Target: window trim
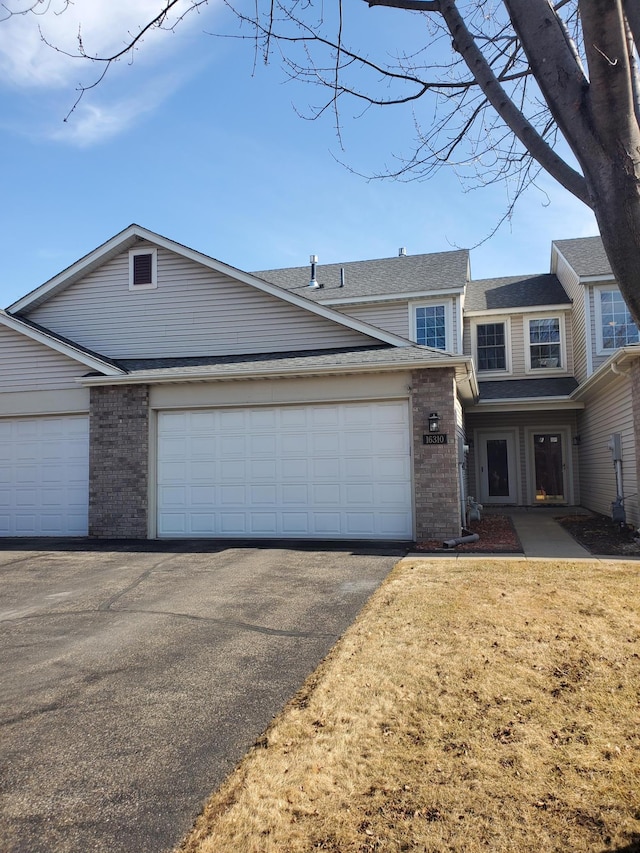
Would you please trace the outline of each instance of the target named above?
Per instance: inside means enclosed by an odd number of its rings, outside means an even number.
[[[129,250],[129,291],[135,291],[157,288],[157,249],[153,247],[137,248]],[[134,258],[140,255],[151,255],[151,282],[143,284],[134,284]]]
[[[606,284],[593,286],[594,323],[595,321],[596,343],[596,354],[600,356],[608,356],[621,347],[605,347],[604,344],[602,330],[602,316],[601,293],[614,291],[622,296],[620,289],[617,284]]]
[[[471,318],[471,332],[473,359],[479,377],[486,378],[501,378],[513,374],[512,363],[511,338],[511,316],[503,315],[496,316],[486,315],[481,317]],[[491,325],[501,323],[504,325],[505,333],[505,368],[498,370],[481,370],[479,365],[477,341],[477,328],[481,325]]]
[[[567,372],[567,356],[565,322],[565,315],[561,314],[548,312],[530,315],[524,315],[524,326],[523,331],[524,335],[525,363],[525,373],[538,376],[550,375]],[[530,323],[535,320],[544,320],[547,319],[557,319],[559,323],[560,366],[556,367],[534,368],[531,364],[531,356]]]
[[[444,352],[455,352],[453,334],[453,299],[439,299],[437,300],[423,300],[410,303],[409,309],[410,329],[410,340],[417,342],[417,309],[423,308],[444,307],[445,331],[445,348],[437,351]],[[418,344],[420,345],[429,346],[425,344]]]

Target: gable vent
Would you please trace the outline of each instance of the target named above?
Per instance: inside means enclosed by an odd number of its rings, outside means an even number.
[[[152,276],[152,253],[146,254],[138,254],[134,256],[133,263],[133,285],[135,286],[152,284],[153,279]]]
[[[129,255],[129,289],[132,290],[144,289],[157,287],[157,250],[154,248],[140,249],[130,250]]]

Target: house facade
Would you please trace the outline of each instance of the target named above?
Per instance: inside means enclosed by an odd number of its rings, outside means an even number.
[[[631,523],[638,524],[636,452],[637,337],[597,238],[553,243],[550,273],[535,276],[473,281],[466,250],[357,262],[245,273],[134,224],[0,313],[0,536],[89,536],[113,538],[299,538],[415,540],[458,536],[465,521],[466,497],[472,495],[485,504],[525,505],[580,504],[607,513],[618,495]]]

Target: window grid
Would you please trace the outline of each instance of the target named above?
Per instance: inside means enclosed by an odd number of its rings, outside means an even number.
[[[638,329],[632,318],[620,292],[616,290],[600,291],[602,345],[604,349],[613,349],[630,344],[638,343],[639,339]]]
[[[562,367],[561,360],[560,329],[560,321],[557,317],[529,320],[530,363],[531,369],[545,369]]]
[[[478,369],[483,371],[506,370],[506,348],[505,323],[479,324],[476,329],[477,337],[477,347]]]
[[[435,305],[433,306],[425,306],[416,308],[416,339],[418,344],[444,350],[446,349],[446,326],[445,305]]]

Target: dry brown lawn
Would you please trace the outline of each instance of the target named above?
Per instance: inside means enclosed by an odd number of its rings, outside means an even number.
[[[286,853],[302,851],[396,851],[524,853],[640,850],[640,563],[524,561],[477,559],[402,559],[334,650],[212,799],[180,850],[192,853]]]

